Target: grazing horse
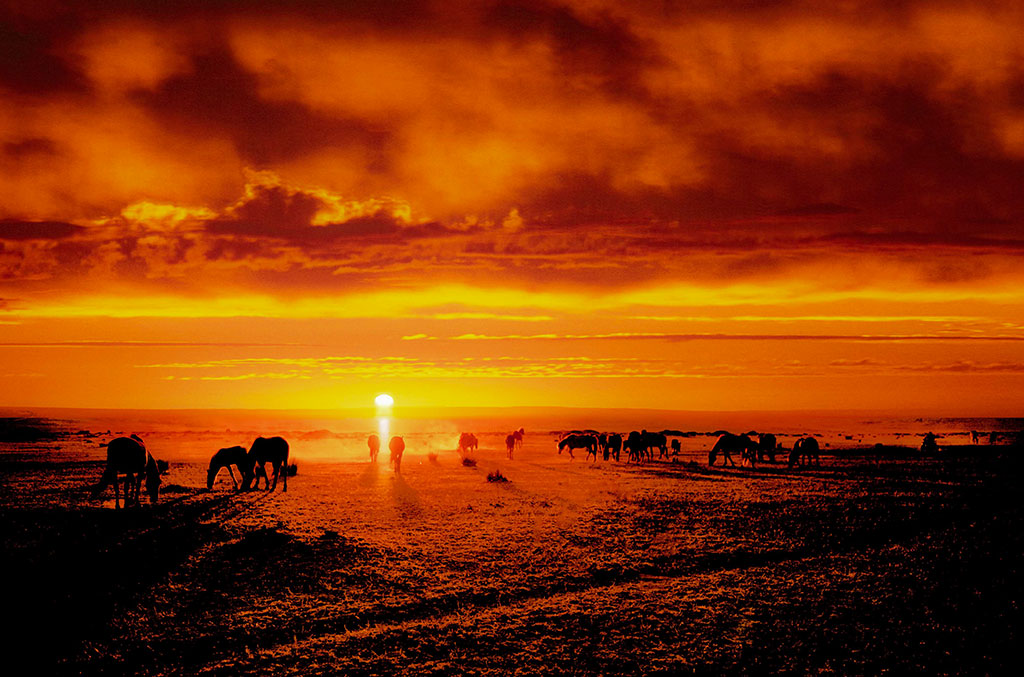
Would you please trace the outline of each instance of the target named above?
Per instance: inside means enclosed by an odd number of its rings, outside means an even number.
[[[676,456],[680,455],[681,451],[681,442],[677,439],[672,439],[671,442],[672,456]]]
[[[380,437],[376,434],[370,434],[367,441],[369,452],[369,456],[372,463],[376,463],[381,445]]]
[[[598,442],[596,436],[588,434],[569,434],[558,442],[558,450],[560,455],[563,450],[567,450],[571,460],[574,459],[573,449],[582,449],[584,448],[588,450],[588,458],[591,453],[594,454],[596,461],[596,451]]]
[[[607,441],[607,449],[615,461],[619,461],[621,449],[623,445],[623,441],[621,435],[615,433],[608,436]]]
[[[745,435],[736,435],[729,433],[724,433],[718,439],[709,453],[709,466],[713,465],[720,453],[723,457],[723,467],[727,462],[735,468],[735,464],[731,456],[732,452],[740,452],[741,462],[748,459],[751,465],[754,465],[756,454],[757,444]]]
[[[115,493],[115,509],[119,508],[119,488],[117,477],[118,473],[124,473],[125,508],[131,503],[138,504],[142,481],[145,474],[147,492],[151,503],[156,503],[159,495],[160,475],[157,462],[148,452],[142,440],[133,434],[131,437],[120,437],[110,441],[107,447],[107,465],[99,483],[93,489],[92,498],[98,498],[109,483],[113,482]]]
[[[251,466],[247,466],[247,450],[241,445],[227,448],[223,448],[216,452],[211,459],[207,476],[207,482],[208,490],[212,490],[213,485],[218,474],[222,468],[227,468],[236,491],[240,487],[230,466],[234,465],[238,470],[241,478],[245,479],[252,471]]]
[[[284,484],[283,491],[287,492],[287,471],[289,448],[288,442],[281,437],[277,436],[269,438],[259,437],[254,441],[249,450],[246,463],[253,469],[248,479],[242,484],[247,491],[255,478],[255,488],[258,488],[259,479],[261,475],[266,481],[267,489],[271,491],[275,489],[279,477],[283,477]],[[273,470],[273,485],[267,474],[264,465],[269,462]]]
[[[390,464],[393,465],[395,473],[400,473],[400,467],[403,454],[406,447],[405,443],[402,437],[396,436],[391,438],[389,442],[390,460]]]
[[[466,454],[465,453],[471,450],[475,451],[478,447],[478,440],[475,435],[468,433],[462,433],[460,436],[458,445],[460,453]]]
[[[790,468],[796,465],[809,465],[812,456],[816,465],[820,465],[819,449],[820,450],[818,441],[814,437],[808,436],[797,440],[794,444],[793,450],[790,452],[788,464]]]
[[[777,444],[777,440],[774,434],[768,433],[763,433],[758,436],[757,451],[757,461],[764,461],[766,457],[774,464],[775,459]]]

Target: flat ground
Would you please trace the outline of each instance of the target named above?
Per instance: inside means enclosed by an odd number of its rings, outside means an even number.
[[[88,497],[87,487],[101,475],[101,463],[31,445],[9,445],[0,454],[0,528],[12,594],[5,595],[5,616],[17,623],[4,656],[34,673],[257,674],[433,674],[833,673],[837,674],[922,673],[1019,674],[1024,534],[1021,449],[972,447],[949,450],[943,458],[823,456],[821,468],[797,470],[770,464],[755,469],[709,469],[697,453],[641,466],[560,458],[547,439],[535,438],[509,462],[496,438],[485,437],[474,468],[463,466],[455,453],[407,454],[400,476],[380,463],[302,464],[287,491],[235,493],[223,474],[213,492],[205,491],[205,469],[198,464],[173,464],[159,505],[118,511]],[[486,474],[498,466],[511,482],[487,483]],[[45,639],[44,651],[28,651]]]

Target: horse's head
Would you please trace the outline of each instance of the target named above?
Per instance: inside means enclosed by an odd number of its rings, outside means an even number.
[[[146,489],[152,503],[157,503],[159,496],[159,488],[161,483],[159,467],[155,459],[150,455],[146,470]]]

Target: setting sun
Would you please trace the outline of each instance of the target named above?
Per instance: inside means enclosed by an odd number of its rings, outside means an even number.
[[[8,674],[641,674],[1012,674],[1024,582],[1024,512],[1018,508],[1024,426],[1024,1],[323,0],[184,2],[0,0],[0,526],[14,599],[5,599]]]

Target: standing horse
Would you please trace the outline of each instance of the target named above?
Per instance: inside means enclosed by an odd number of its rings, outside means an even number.
[[[522,449],[523,440],[525,432],[524,428],[520,428],[512,433],[515,443],[515,449]]]
[[[620,457],[620,452],[622,448],[623,442],[621,435],[614,433],[608,436],[607,449],[616,462],[618,462]]]
[[[151,503],[156,503],[159,495],[160,476],[157,462],[148,452],[140,437],[133,435],[129,437],[120,437],[113,440],[107,445],[107,465],[99,483],[93,489],[92,498],[98,498],[108,484],[113,483],[115,491],[115,509],[119,509],[119,488],[117,476],[120,472],[125,474],[124,488],[125,496],[125,508],[131,503],[138,504],[142,481],[145,474],[147,492]]]
[[[258,437],[251,446],[248,453],[246,462],[252,470],[249,477],[243,484],[247,491],[255,478],[255,488],[258,488],[259,479],[261,475],[266,481],[267,489],[271,491],[275,489],[279,477],[283,477],[284,485],[283,491],[287,492],[287,470],[289,450],[289,445],[282,437],[277,436],[269,438]],[[265,465],[269,462],[274,472],[272,485],[266,472]]]
[[[776,450],[777,444],[777,440],[775,435],[770,433],[763,433],[759,435],[757,446],[757,457],[758,461],[764,461],[767,457],[773,464],[775,461]]]
[[[406,446],[402,437],[396,436],[390,439],[389,443],[390,459],[390,463],[394,468],[396,474],[400,473],[400,468],[402,457]]]
[[[506,436],[505,442],[507,454],[509,459],[513,459],[513,454],[516,447],[516,443],[514,434],[510,434]]]
[[[647,432],[645,429],[642,433],[642,441],[646,448],[646,452],[649,459],[653,461],[653,450],[658,448],[659,454],[659,458],[668,458],[668,446],[667,437],[663,433]]]
[[[644,442],[642,433],[635,431],[631,431],[623,443],[623,448],[628,454],[628,460],[631,462],[641,462],[645,459],[647,448]]]
[[[252,467],[247,465],[247,450],[241,445],[227,448],[223,448],[216,452],[211,459],[207,476],[207,482],[208,490],[212,490],[215,479],[222,468],[227,468],[236,491],[239,487],[231,467],[233,465],[238,469],[240,476],[243,480],[252,472]]]
[[[573,449],[588,449],[588,457],[593,452],[596,461],[597,438],[594,435],[570,434],[558,442],[558,450],[560,455],[563,450],[567,450],[571,460],[574,459]]]
[[[376,463],[381,445],[380,437],[376,434],[370,434],[367,441],[369,452],[369,456],[372,463]]]
[[[478,440],[474,434],[470,433],[461,433],[459,440],[459,449],[460,453],[464,454],[471,450],[474,451],[478,448]]]
[[[757,444],[745,435],[736,435],[729,433],[724,433],[718,439],[709,453],[709,466],[713,465],[720,453],[723,457],[723,467],[727,462],[732,466],[736,466],[731,456],[732,452],[739,452],[742,461],[749,460],[752,467],[755,463]]]

